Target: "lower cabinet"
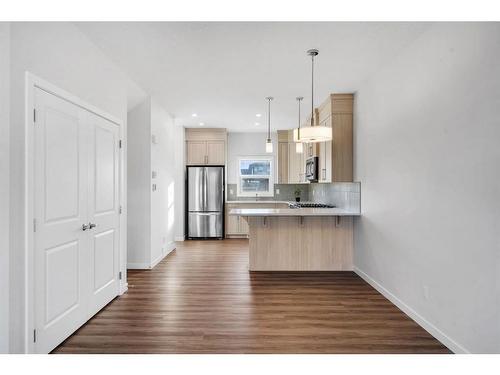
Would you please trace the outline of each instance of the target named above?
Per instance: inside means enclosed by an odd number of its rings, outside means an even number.
[[[230,203],[226,204],[226,238],[247,238],[249,233],[249,229],[247,221],[247,218],[241,216],[229,215],[229,213],[232,209],[253,208],[286,208],[288,203],[278,202],[268,202],[270,203],[262,202],[258,203]]]

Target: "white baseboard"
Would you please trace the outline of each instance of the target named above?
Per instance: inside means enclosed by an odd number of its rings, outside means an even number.
[[[127,263],[127,269],[149,269],[151,268],[149,263]]]
[[[180,242],[185,241],[185,236],[176,236],[175,239],[175,241],[179,241]]]
[[[165,252],[162,253],[158,258],[153,261],[150,268],[152,269],[153,268],[160,262],[171,252],[176,248],[175,242],[169,242],[165,247]]]
[[[128,289],[128,282],[126,283],[122,283],[124,284],[120,286],[120,294],[118,295],[123,295]]]
[[[165,250],[166,248],[165,256],[169,255],[172,251],[176,249],[176,245],[174,241],[173,241],[168,244],[167,243]]]
[[[165,252],[163,253],[157,258],[150,263],[127,263],[127,269],[151,269],[153,268],[169,254],[176,248],[176,246],[175,242],[169,242],[165,247]]]
[[[463,354],[470,353],[470,351],[452,339],[423,317],[392,293],[385,288],[371,277],[357,267],[354,267],[354,272],[357,274],[406,314],[429,333],[438,340],[455,353],[459,353]]]

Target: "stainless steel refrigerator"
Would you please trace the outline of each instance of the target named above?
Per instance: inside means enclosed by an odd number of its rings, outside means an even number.
[[[187,196],[188,200],[187,205],[187,232],[188,238],[223,238],[224,232],[224,167],[214,166],[187,166]]]

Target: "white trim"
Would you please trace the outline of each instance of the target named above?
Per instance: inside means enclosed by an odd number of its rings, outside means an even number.
[[[147,270],[151,268],[149,263],[127,263],[127,269],[138,269]]]
[[[25,196],[25,220],[24,224],[25,238],[25,286],[24,353],[35,353],[35,348],[32,338],[33,331],[35,326],[34,305],[34,242],[33,221],[35,217],[34,210],[34,122],[33,116],[35,88],[41,89],[53,95],[57,96],[118,125],[120,130],[120,138],[123,139],[123,122],[115,117],[48,82],[28,72],[25,72]],[[120,214],[119,232],[120,230],[119,269],[124,276],[119,284],[117,295],[123,294],[127,289],[126,270],[123,266],[126,262],[126,251],[124,237],[126,240],[126,209]],[[125,207],[126,203],[124,192],[125,183],[124,166],[125,157],[121,151],[120,156],[120,172],[119,201],[121,206]]]
[[[165,248],[166,251],[165,256],[169,255],[172,251],[176,249],[176,243],[173,241],[167,244]]]
[[[153,268],[160,262],[176,248],[175,242],[171,242],[167,244],[164,250],[165,250],[160,256],[151,263],[151,269]]]
[[[122,283],[120,287],[120,294],[118,295],[123,295],[124,293],[128,291],[128,282],[124,282],[126,283]]]
[[[471,352],[455,341],[434,325],[428,321],[412,308],[384,287],[370,276],[355,266],[353,271],[357,274],[395,305],[418,324],[447,347],[455,353],[466,354]]]
[[[159,263],[174,250],[176,249],[176,245],[173,241],[169,243],[168,243],[165,248],[165,252],[162,252],[162,254],[150,263],[137,262],[133,263],[127,263],[127,269],[136,269],[145,270],[152,269]]]
[[[180,242],[185,241],[185,235],[181,236],[176,236],[175,239],[176,242]]]
[[[242,156],[238,156],[237,167],[237,197],[274,197],[274,164],[275,162],[273,153],[266,155],[256,155]],[[257,175],[241,176],[240,164],[242,160],[270,160],[270,175]],[[246,177],[247,178],[269,178],[269,191],[265,192],[241,192],[241,179]]]

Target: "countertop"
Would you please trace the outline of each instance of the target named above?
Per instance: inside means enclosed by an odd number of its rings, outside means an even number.
[[[279,216],[288,217],[292,216],[294,217],[317,216],[360,216],[360,212],[355,212],[339,208],[298,208],[294,209],[288,208],[271,209],[263,208],[249,208],[247,209],[231,209],[228,215],[249,216],[260,217]]]

